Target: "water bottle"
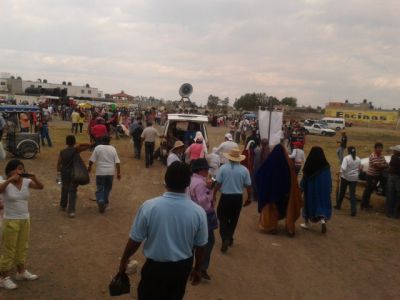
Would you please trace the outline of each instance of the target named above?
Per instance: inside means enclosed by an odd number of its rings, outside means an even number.
[[[61,185],[62,182],[61,177],[61,173],[59,173],[61,172],[57,173],[56,179],[56,183],[59,185]]]

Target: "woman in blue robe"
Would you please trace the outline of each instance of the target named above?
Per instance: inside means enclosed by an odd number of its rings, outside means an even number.
[[[332,207],[331,201],[332,183],[330,166],[321,147],[313,147],[308,156],[303,169],[303,177],[300,185],[303,192],[304,205],[303,212],[303,217],[306,223],[299,225],[304,229],[309,229],[309,221],[321,224],[321,232],[325,234],[327,230],[326,223],[331,217]]]
[[[278,221],[285,218],[285,225],[288,235],[293,237],[295,233],[295,221],[299,218],[302,205],[300,190],[298,184],[297,177],[295,173],[293,164],[289,158],[287,153],[283,146],[279,144],[277,144],[267,158],[262,164],[255,175],[256,187],[256,191],[258,195],[258,210],[260,214],[259,225],[259,229],[275,235],[278,231]]]

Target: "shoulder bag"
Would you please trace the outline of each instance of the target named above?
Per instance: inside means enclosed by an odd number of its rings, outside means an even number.
[[[72,179],[73,182],[79,185],[87,185],[90,181],[89,173],[88,172],[85,164],[80,156],[81,155],[77,152],[76,152],[73,158]]]

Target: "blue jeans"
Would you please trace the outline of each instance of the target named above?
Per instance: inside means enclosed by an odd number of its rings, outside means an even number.
[[[154,152],[155,144],[154,142],[145,142],[145,166],[148,167],[152,165],[153,165],[153,156]]]
[[[347,181],[346,179],[342,178],[341,177],[340,186],[340,190],[336,205],[340,210],[348,185],[349,187],[350,198],[351,208],[351,214],[355,215],[357,210],[356,205],[356,197],[355,195],[357,182]]]
[[[45,124],[40,128],[40,133],[42,145],[43,146],[45,145],[44,140],[46,139],[49,147],[52,147],[52,143],[49,134],[48,126],[49,125]]]
[[[208,242],[205,247],[205,251],[203,261],[201,268],[202,271],[207,271],[207,269],[208,269],[211,257],[211,253],[215,243],[215,239],[214,230],[209,230],[208,233]]]
[[[96,178],[96,194],[95,192],[97,204],[98,203],[107,204],[109,203],[109,195],[111,191],[112,187],[113,179],[113,175],[97,175]]]
[[[337,150],[337,154],[340,164],[341,165],[343,161],[345,148],[339,147]]]

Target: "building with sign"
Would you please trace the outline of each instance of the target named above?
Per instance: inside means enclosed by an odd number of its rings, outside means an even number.
[[[331,102],[326,106],[325,113],[325,117],[344,118],[346,122],[350,122],[354,124],[365,125],[390,125],[397,126],[399,119],[399,110],[391,110],[375,109],[371,102],[367,103],[364,99],[364,102],[357,104],[353,104],[346,102]]]

